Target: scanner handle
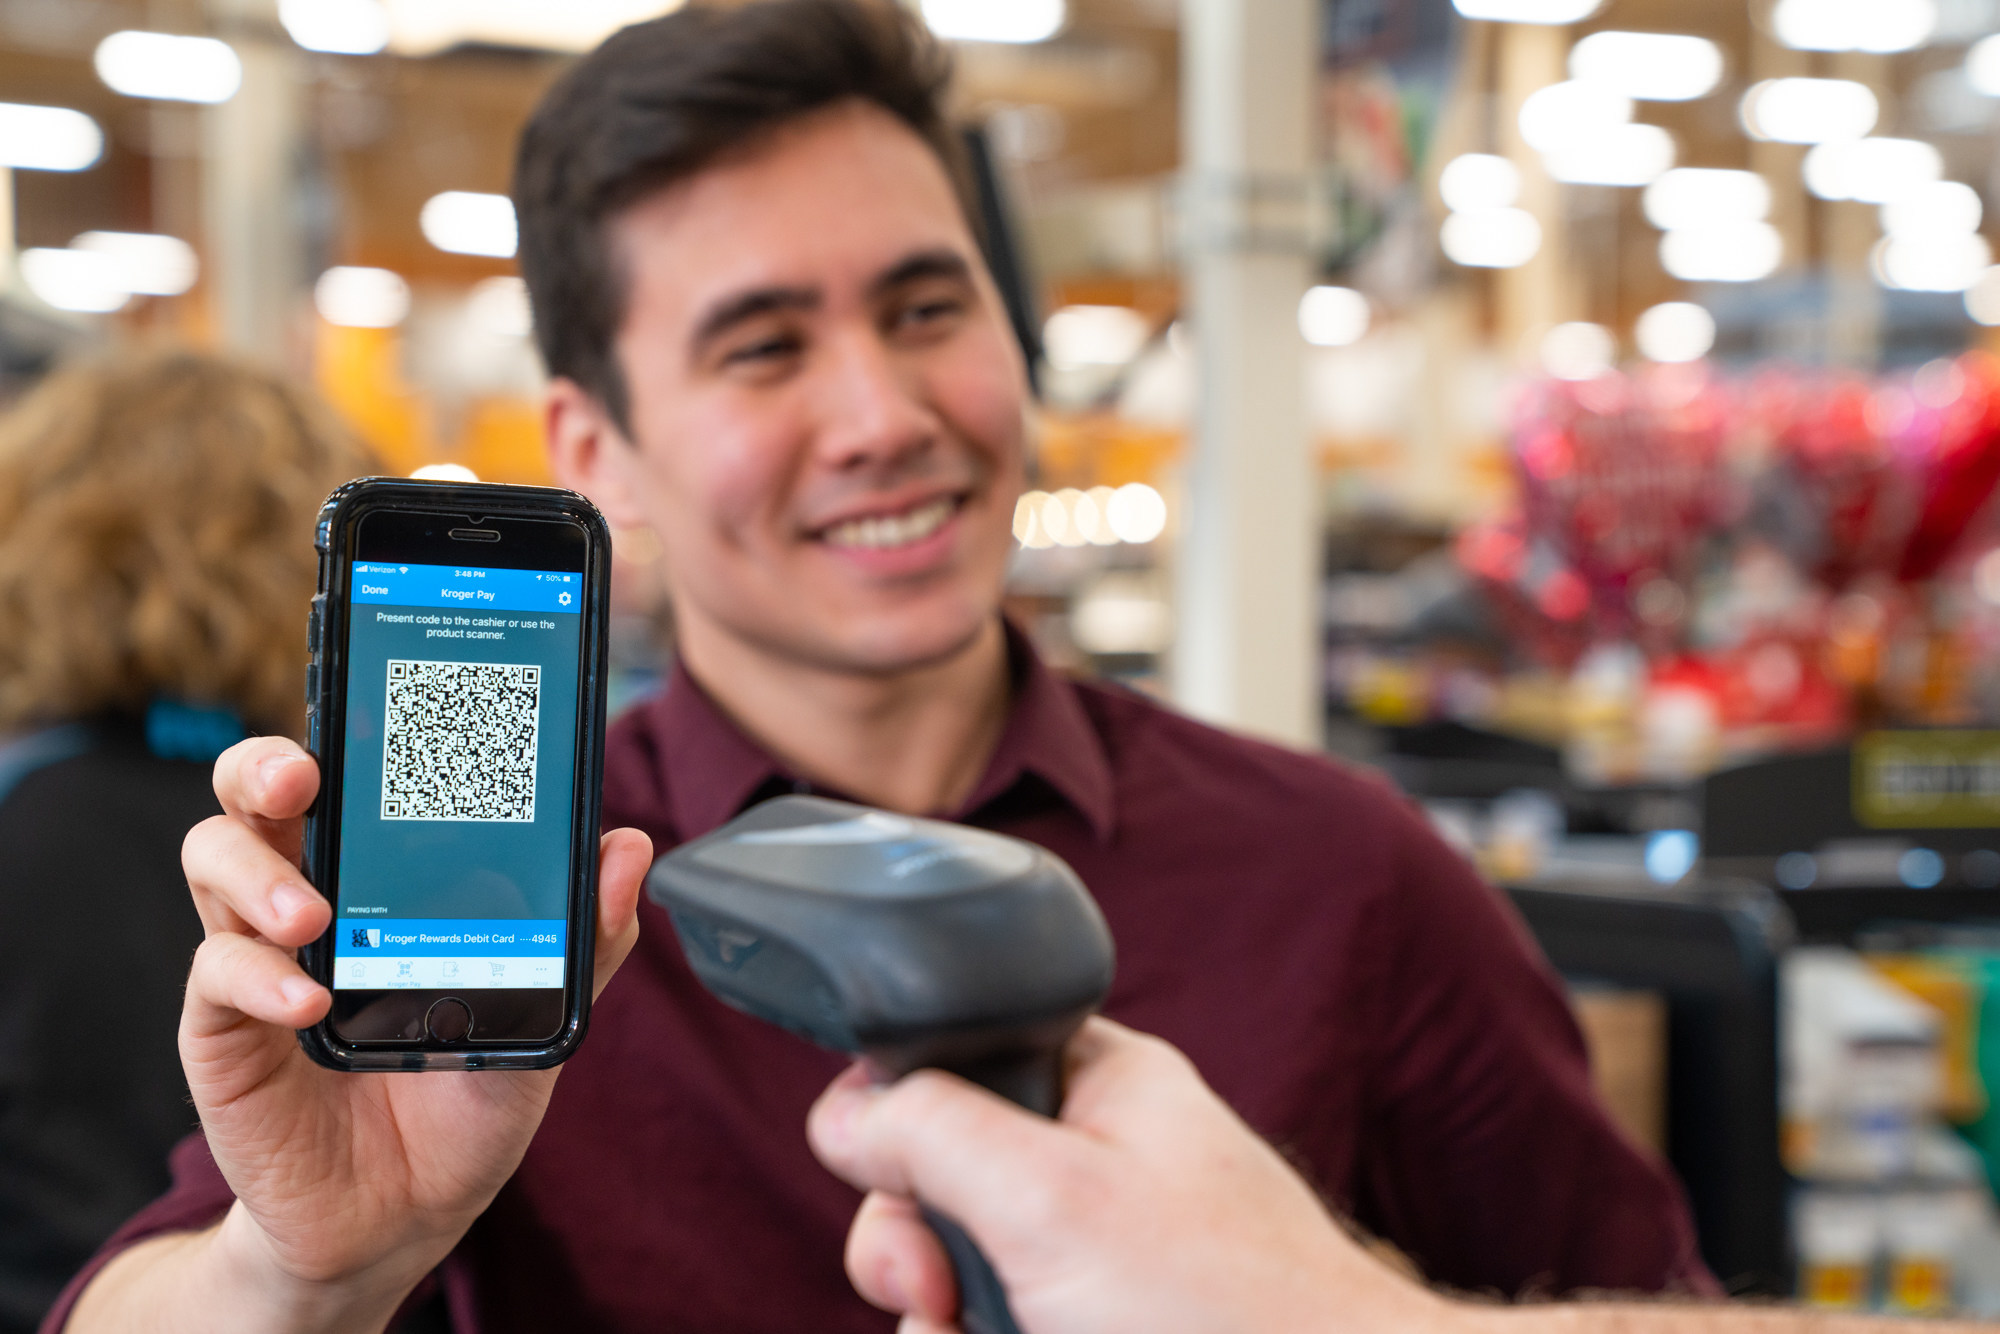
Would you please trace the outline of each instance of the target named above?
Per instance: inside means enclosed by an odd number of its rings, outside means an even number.
[[[928,1206],[921,1206],[921,1216],[940,1240],[953,1267],[960,1296],[959,1323],[966,1334],[1020,1334],[1020,1328],[1011,1311],[1003,1284],[975,1241],[953,1220]]]
[[[955,1221],[928,1206],[921,1207],[922,1217],[938,1236],[954,1269],[960,1296],[960,1323],[966,1334],[1021,1334],[1000,1278],[970,1235]],[[1058,1049],[1015,1054],[943,1067],[1031,1111],[1053,1119],[1062,1101],[1062,1050]]]
[[[1007,1054],[972,1062],[954,1062],[940,1066],[1028,1110],[1052,1119],[1057,1115],[1062,1101],[1063,1067],[1062,1048],[1051,1050]]]

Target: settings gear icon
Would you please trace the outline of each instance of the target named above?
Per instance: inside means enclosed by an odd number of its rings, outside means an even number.
[[[564,591],[558,594],[558,601],[560,605],[566,606],[570,604],[572,600],[571,593]]]

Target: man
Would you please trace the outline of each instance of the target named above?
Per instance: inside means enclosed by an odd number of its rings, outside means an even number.
[[[919,1196],[966,1225],[998,1270],[1026,1334],[1188,1334],[1250,1329],[1268,1334],[1847,1334],[1894,1334],[1909,1323],[1771,1309],[1592,1303],[1507,1308],[1445,1300],[1363,1253],[1285,1163],[1204,1086],[1190,1064],[1166,1044],[1103,1020],[1093,1020],[1070,1046],[1068,1099],[1058,1123],[1031,1116],[952,1076],[922,1071],[887,1089],[872,1089],[858,1068],[835,1080],[813,1110],[809,1133],[824,1163],[870,1192],[851,1230],[846,1263],[857,1287],[885,1309],[908,1314],[900,1334],[949,1334],[956,1295],[944,1253],[909,1201]],[[1974,1334],[1975,1326],[1925,1322],[1936,1334]]]
[[[305,1063],[288,1030],[317,1020],[329,1002],[289,957],[329,916],[295,866],[299,824],[318,774],[289,743],[252,741],[217,765],[224,816],[190,836],[185,865],[210,933],[191,974],[181,1047],[207,1138],[184,1147],[176,1191],[135,1220],[87,1282],[70,1329],[220,1327],[218,1312],[259,1330],[379,1327],[420,1283],[481,1330],[875,1331],[885,1324],[846,1284],[837,1256],[856,1195],[813,1163],[798,1126],[840,1061],[714,1002],[688,973],[665,917],[636,899],[650,853],[705,832],[765,795],[809,789],[1023,835],[1066,857],[1099,897],[1121,954],[1109,1012],[1177,1043],[1249,1121],[1293,1151],[1321,1188],[1445,1281],[1488,1290],[1708,1288],[1676,1186],[1599,1111],[1561,994],[1504,907],[1389,789],[1331,763],[1227,737],[1127,693],[1054,677],[997,613],[1025,450],[1024,372],[957,186],[957,144],[939,109],[945,59],[899,8],[840,0],[776,0],[742,7],[694,7],[617,35],[555,87],[524,135],[516,186],[524,266],[552,379],[547,424],[555,470],[622,526],[648,525],[663,543],[682,661],[664,697],[619,721],[608,746],[598,983],[631,964],[601,996],[584,1050],[556,1074],[334,1075]]]

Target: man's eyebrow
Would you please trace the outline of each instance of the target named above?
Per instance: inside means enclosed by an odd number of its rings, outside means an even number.
[[[872,294],[879,296],[911,282],[930,278],[967,279],[971,276],[971,266],[964,256],[950,248],[940,247],[914,253],[899,261],[874,280],[870,286]]]
[[[745,290],[722,297],[712,304],[698,322],[692,342],[698,348],[741,322],[774,312],[816,309],[821,303],[821,295],[817,288],[772,286]]]

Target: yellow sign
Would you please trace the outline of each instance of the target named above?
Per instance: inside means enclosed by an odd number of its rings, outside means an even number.
[[[1875,828],[2000,828],[2000,731],[1911,730],[1874,732],[1861,735],[1853,745],[1852,800],[1855,818],[1863,825]]]

